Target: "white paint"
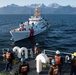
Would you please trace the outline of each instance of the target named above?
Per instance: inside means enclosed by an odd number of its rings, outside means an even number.
[[[42,63],[40,59],[38,59],[36,63],[37,65],[37,70],[36,68],[38,74],[39,73],[42,71]]]
[[[21,59],[21,54],[24,50],[25,54],[25,59],[28,59],[28,52],[27,48],[23,47],[22,47],[19,52],[19,53]]]
[[[18,51],[18,55],[17,53],[18,58],[21,58],[21,54],[24,50],[25,54],[25,59],[28,59],[28,49],[24,47],[21,48],[17,46],[13,48],[13,52],[14,52]]]
[[[36,58],[36,63],[37,69],[36,69],[39,74],[42,70],[42,63],[46,63],[45,64],[49,62],[49,59],[46,54],[43,53],[39,54]]]
[[[20,58],[19,51],[20,51],[20,47],[16,46],[13,48],[13,52],[17,52],[16,51],[18,52],[17,57]]]
[[[20,27],[10,31],[10,33],[12,37],[14,40],[15,41],[17,41],[30,37],[30,30],[29,29],[33,28],[34,32],[34,35],[32,36],[34,36],[44,31],[48,28],[50,27],[50,23],[47,24],[47,21],[46,21],[39,15],[37,18],[36,15],[35,15],[28,19],[29,21],[29,24],[28,22],[28,21],[27,21],[23,23],[24,27],[26,30],[20,31],[19,32]],[[37,13],[36,12],[36,14],[37,14]],[[39,14],[40,14],[40,13],[39,12]],[[33,24],[35,25],[32,25]]]

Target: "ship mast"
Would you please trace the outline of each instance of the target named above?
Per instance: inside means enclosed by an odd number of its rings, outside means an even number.
[[[40,12],[39,7],[36,7],[34,11],[34,16],[36,17],[40,17]]]

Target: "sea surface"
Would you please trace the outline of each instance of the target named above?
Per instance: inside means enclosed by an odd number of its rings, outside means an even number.
[[[0,53],[2,53],[2,49],[5,48],[13,48],[15,46],[30,48],[33,48],[38,41],[41,50],[47,49],[50,50],[59,50],[63,52],[70,52],[72,53],[76,51],[76,15],[68,14],[70,15],[60,15],[49,14],[45,15],[42,15],[47,21],[48,19],[51,24],[51,27],[49,29],[42,33],[38,35],[33,37],[34,38],[30,38],[14,43],[14,41],[13,40],[9,40],[11,39],[10,30],[11,30],[18,27],[20,23],[28,20],[28,18],[32,15],[0,15]]]

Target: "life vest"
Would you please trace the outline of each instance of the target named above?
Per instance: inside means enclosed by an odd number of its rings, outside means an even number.
[[[8,52],[6,54],[6,59],[11,59],[11,54],[12,53]]]
[[[28,70],[28,66],[22,66],[21,68],[21,72],[27,72]]]
[[[34,36],[34,30],[32,28],[30,31],[30,36]]]
[[[58,66],[53,66],[53,75],[58,75]]]
[[[59,56],[55,56],[56,64],[61,64],[61,57]]]

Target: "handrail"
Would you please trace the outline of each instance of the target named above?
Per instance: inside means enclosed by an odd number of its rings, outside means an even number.
[[[65,63],[71,63],[71,59],[73,59],[73,56],[72,53],[69,53],[69,52],[60,52],[61,56],[62,56]],[[47,56],[51,56],[52,57],[55,56],[55,53],[56,51],[53,51],[53,50],[46,50],[45,48],[42,52],[45,53]],[[49,53],[46,53],[46,52],[49,52]],[[51,52],[51,53],[50,52]],[[54,54],[53,54],[54,53]]]
[[[29,52],[31,58],[33,58],[33,53],[32,48],[26,49],[31,52]],[[0,55],[1,56],[3,56],[7,50],[9,48],[2,48],[2,55]],[[12,49],[12,48],[11,47],[11,49]],[[13,51],[12,50],[12,52],[13,52]]]
[[[51,52],[55,52],[57,51],[49,50],[44,49],[44,54],[46,51]],[[61,52],[59,53],[66,54],[72,55],[72,53],[66,52]]]
[[[44,49],[43,51],[45,54],[46,50],[48,52],[54,52],[55,53],[57,51],[51,50]],[[59,53],[66,54],[72,55],[72,53],[66,52],[61,52]],[[4,54],[4,50],[7,50],[9,48],[3,48],[2,50]],[[31,48],[27,50],[32,50],[32,48]]]

